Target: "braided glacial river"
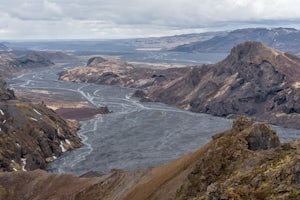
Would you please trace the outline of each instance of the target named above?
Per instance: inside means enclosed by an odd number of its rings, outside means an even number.
[[[121,87],[99,85],[87,83],[76,83],[59,81],[57,74],[65,68],[61,67],[53,67],[25,74],[15,78],[10,83],[11,87],[18,89],[39,89],[63,92],[64,96],[58,98],[72,98],[84,100],[97,107],[102,106],[107,106],[113,113],[95,117],[81,122],[81,128],[78,133],[83,140],[84,146],[64,154],[49,165],[49,171],[55,173],[71,173],[79,175],[89,171],[95,171],[108,172],[113,168],[129,170],[139,169],[162,164],[175,159],[198,148],[211,140],[212,135],[230,128],[232,120],[213,116],[205,114],[194,113],[182,110],[159,103],[142,103],[130,96],[135,90]],[[274,127],[279,135],[282,142],[298,138],[300,138],[300,130]]]

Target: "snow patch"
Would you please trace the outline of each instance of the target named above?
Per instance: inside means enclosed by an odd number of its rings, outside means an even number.
[[[300,82],[295,82],[293,85],[293,86],[295,89],[299,89],[300,87]]]
[[[58,158],[55,156],[52,157],[54,161],[56,159]]]
[[[35,113],[39,114],[37,115],[42,115],[40,112],[35,109],[33,109]]]
[[[66,152],[66,150],[63,145],[63,143],[64,142],[60,141],[60,147],[62,151],[62,152]]]
[[[29,118],[34,121],[39,121],[35,118],[31,117]]]
[[[25,158],[21,158],[22,164],[22,171],[27,171],[25,168],[26,164],[26,160],[28,159]]]
[[[4,124],[6,123],[6,120],[5,120],[1,123]]]
[[[19,171],[15,168],[13,168],[14,171]]]
[[[71,145],[71,142],[67,139],[65,139],[65,142],[70,145]]]
[[[3,115],[4,115],[3,109],[2,111],[0,108],[0,114]]]

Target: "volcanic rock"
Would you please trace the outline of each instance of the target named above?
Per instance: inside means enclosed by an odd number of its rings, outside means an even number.
[[[78,178],[71,175],[53,175],[39,170],[27,172],[0,173],[0,199],[28,200],[33,199],[81,199],[130,200],[134,199],[153,200],[161,200],[168,199],[181,200],[210,199],[269,199],[273,200],[277,199],[294,200],[300,198],[300,159],[298,153],[300,149],[300,141],[298,140],[280,145],[277,135],[265,124],[255,124],[250,120],[243,117],[235,120],[233,128],[220,134],[219,137],[197,150],[176,160],[161,166],[130,172],[119,170],[113,170],[108,174],[103,175],[92,172],[86,174],[87,178]],[[257,146],[262,148],[252,148],[252,144],[256,144],[257,141],[265,141]],[[254,136],[255,140],[249,139]],[[274,141],[269,143],[267,141]]]
[[[258,120],[266,120],[272,123],[285,126],[300,128],[299,123],[293,123],[300,118],[300,104],[298,100],[300,97],[300,88],[299,84],[300,72],[300,59],[295,56],[272,49],[258,42],[249,41],[236,46],[232,49],[230,55],[224,60],[216,64],[195,67],[183,76],[174,81],[159,88],[155,88],[149,92],[147,96],[154,100],[174,105],[196,112],[202,112],[224,117],[230,115],[247,115]]]
[[[110,58],[94,57],[89,59],[86,67],[77,67],[60,73],[60,78],[61,80],[77,82],[85,82],[101,84],[112,85],[117,85],[127,87],[137,88],[142,89],[147,89],[161,85],[171,81],[183,75],[189,68],[185,67],[183,68],[179,68],[159,69],[141,66],[137,67],[121,60]]]
[[[80,138],[76,135],[76,131],[80,127],[75,124],[68,123],[52,110],[48,108],[43,104],[32,104],[28,101],[24,99],[20,100],[16,98],[13,91],[7,88],[6,83],[2,80],[0,80],[0,171],[20,171],[18,170],[28,171],[36,169],[47,169],[47,163],[52,161],[59,156],[65,151],[81,146]]]

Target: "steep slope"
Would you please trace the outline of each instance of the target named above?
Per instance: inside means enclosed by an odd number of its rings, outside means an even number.
[[[46,169],[47,164],[62,154],[62,152],[81,146],[80,138],[75,134],[78,128],[78,124],[65,121],[57,114],[52,110],[48,108],[43,104],[33,104],[27,100],[16,98],[13,91],[8,89],[4,79],[7,79],[12,72],[16,72],[21,70],[52,65],[53,63],[46,59],[36,54],[30,54],[18,57],[9,53],[0,54],[0,142],[0,171],[12,171],[42,169]]]
[[[42,169],[46,169],[46,164],[62,154],[65,151],[81,146],[80,138],[76,134],[76,130],[79,128],[77,124],[68,123],[57,114],[42,104],[38,104],[34,105],[25,100],[18,100],[14,95],[13,91],[6,88],[6,84],[2,81],[0,89],[0,167],[0,171],[10,171]]]
[[[79,178],[69,175],[52,175],[41,171],[4,173],[0,173],[0,199],[6,199],[79,199],[104,199],[108,200],[115,199],[121,200],[180,199],[275,199],[299,199],[300,169],[300,159],[297,153],[300,149],[300,141],[296,141],[280,144],[275,132],[268,126],[264,124],[255,124],[243,116],[234,122],[232,129],[214,136],[212,141],[198,150],[179,159],[162,166],[133,172],[127,172],[115,170],[108,174],[93,178]]]
[[[272,123],[293,127],[300,128],[300,126],[297,122],[300,118],[300,105],[299,101],[300,95],[300,60],[298,57],[269,48],[261,43],[248,41],[233,48],[229,56],[224,60],[216,64],[195,67],[183,76],[159,88],[154,88],[148,95],[153,101],[159,101],[178,106],[196,112],[202,112],[220,116],[226,116],[234,114],[245,114],[259,120],[266,120]]]
[[[231,32],[224,36],[217,36],[211,39],[205,41],[201,41],[179,46],[173,49],[174,51],[193,52],[230,52],[230,49],[238,44],[248,40],[251,40],[261,42],[273,48],[292,53],[299,54],[300,52],[299,43],[300,45],[300,31],[295,29],[289,28],[276,28],[272,29],[260,28],[249,28],[247,29],[241,29],[235,30]]]

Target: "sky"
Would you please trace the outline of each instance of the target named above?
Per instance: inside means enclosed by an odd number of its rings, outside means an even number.
[[[251,27],[287,27],[300,28],[300,0],[275,0],[271,1],[263,0],[0,0],[0,40],[9,39],[17,40],[36,39],[105,39],[128,38],[160,36],[210,31],[229,30]]]

